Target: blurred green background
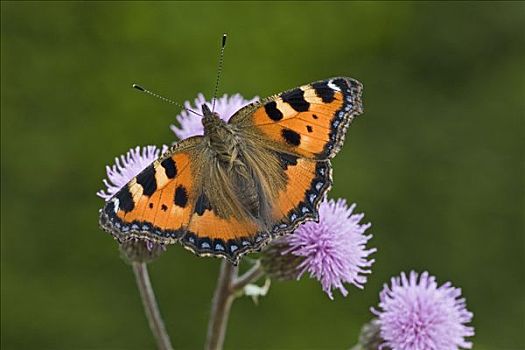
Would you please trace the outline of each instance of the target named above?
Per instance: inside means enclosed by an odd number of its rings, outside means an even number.
[[[307,82],[345,74],[363,81],[365,112],[350,129],[344,149],[333,162],[335,183],[330,197],[343,197],[355,203],[373,225],[371,246],[378,248],[372,274],[364,291],[352,288],[349,297],[330,301],[315,280],[272,284],[269,295],[256,306],[247,297],[234,303],[225,348],[238,349],[344,349],[355,343],[361,325],[372,317],[368,307],[376,305],[382,284],[401,271],[428,270],[442,283],[449,280],[461,288],[474,317],[476,349],[524,349],[525,339],[524,182],[525,4],[517,2],[415,3],[381,3],[297,2],[281,3],[1,2],[1,349],[144,349],[154,347],[130,267],[120,260],[115,242],[97,227],[98,210],[104,202],[94,194],[102,185],[106,164],[135,145],[170,143],[175,139],[168,127],[179,110],[130,88],[135,81],[181,102],[195,97],[198,91],[210,96],[214,84],[219,43],[222,32],[229,34],[220,93],[241,93],[246,97],[270,95]],[[175,245],[149,268],[161,309],[176,348],[202,348],[212,294],[220,261],[197,257]]]

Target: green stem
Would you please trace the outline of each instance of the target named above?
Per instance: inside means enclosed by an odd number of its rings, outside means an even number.
[[[241,276],[237,278],[238,272],[238,267],[233,265],[226,260],[222,260],[217,284],[212,301],[212,308],[208,326],[207,336],[205,350],[222,350],[230,311],[233,302],[236,296],[242,295],[238,293],[247,285],[257,280],[265,274],[259,261]]]
[[[241,276],[239,277],[233,282],[232,286],[233,292],[237,292],[243,289],[247,285],[257,280],[263,276],[265,272],[262,268],[260,261],[257,261],[252,268],[247,271]]]
[[[142,262],[132,262],[132,266],[136,279],[137,284],[145,310],[149,325],[157,343],[158,350],[172,350],[173,348],[161,316],[149,276],[146,263]]]
[[[232,283],[238,272],[238,268],[226,260],[224,259],[221,263],[217,285],[213,296],[211,313],[209,321],[205,349],[208,350],[220,350],[223,346],[229,315],[232,303],[235,297]]]

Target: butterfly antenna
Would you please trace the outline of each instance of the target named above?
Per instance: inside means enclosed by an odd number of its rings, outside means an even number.
[[[169,103],[177,106],[184,110],[199,116],[203,116],[202,115],[188,108],[187,108],[180,104],[165,97],[151,91],[137,84],[133,84],[132,87],[140,91],[162,100]]]
[[[217,74],[216,82],[212,101],[212,112],[214,111],[214,107],[216,102],[216,97],[218,89],[220,78],[221,73],[223,65],[224,52],[226,43],[227,36],[226,32],[222,37],[222,42],[219,59],[218,63]]]

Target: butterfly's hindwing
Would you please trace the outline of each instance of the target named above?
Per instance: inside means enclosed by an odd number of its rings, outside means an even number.
[[[318,207],[320,202],[331,187],[332,183],[332,176],[331,167],[329,161],[319,161],[303,158],[293,158],[294,156],[286,154],[281,154],[284,170],[289,180],[286,187],[280,191],[274,207],[274,216],[279,219],[273,226],[271,232],[273,237],[292,232],[301,223],[309,219],[318,220]]]

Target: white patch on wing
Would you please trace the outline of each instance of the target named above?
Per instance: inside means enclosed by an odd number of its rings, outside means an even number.
[[[338,91],[342,91],[341,90],[338,86],[333,83],[333,80],[330,80],[327,85],[334,90]]]
[[[119,208],[119,199],[117,198],[113,198],[112,201],[114,205],[114,210],[115,214],[118,212]]]

